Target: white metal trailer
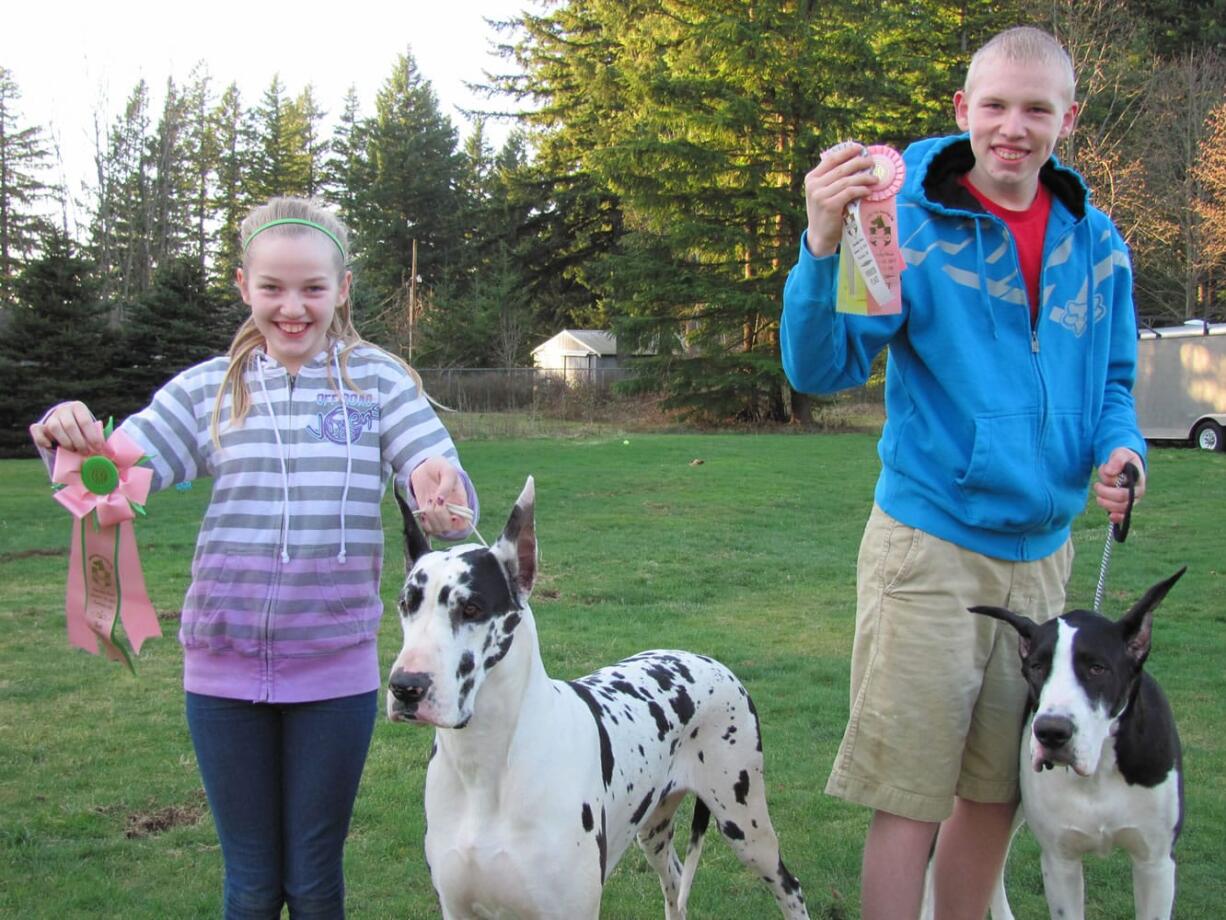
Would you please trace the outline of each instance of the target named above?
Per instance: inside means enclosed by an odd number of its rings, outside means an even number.
[[[1226,323],[1211,324],[1191,320],[1185,325],[1141,330],[1137,345],[1137,372],[1134,395],[1141,432],[1146,439],[1190,441],[1202,449],[1224,451],[1226,446]]]

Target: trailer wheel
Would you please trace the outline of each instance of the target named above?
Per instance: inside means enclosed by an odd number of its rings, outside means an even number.
[[[1205,450],[1221,452],[1226,450],[1226,436],[1221,425],[1211,419],[1207,419],[1198,424],[1193,432],[1192,440],[1194,445]]]

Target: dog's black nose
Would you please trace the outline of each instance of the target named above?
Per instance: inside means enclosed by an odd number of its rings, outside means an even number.
[[[392,674],[389,683],[389,690],[399,703],[407,705],[417,705],[424,697],[432,684],[432,678],[428,674],[421,672],[413,672],[397,671]]]
[[[1074,725],[1071,719],[1065,716],[1043,715],[1036,718],[1033,725],[1033,731],[1035,736],[1044,747],[1050,749],[1059,749],[1068,743],[1074,734]]]

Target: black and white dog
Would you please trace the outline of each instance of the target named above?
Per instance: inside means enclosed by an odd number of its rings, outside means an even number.
[[[745,688],[727,668],[709,658],[682,651],[647,651],[569,683],[550,679],[542,665],[533,615],[528,603],[537,568],[533,482],[530,477],[499,538],[490,549],[469,544],[434,553],[399,494],[405,529],[407,577],[398,602],[405,642],[390,672],[387,712],[391,721],[434,725],[437,732],[425,784],[426,856],[445,919],[516,918],[539,920],[596,920],[604,883],[628,845],[636,839],[661,879],[667,920],[683,920],[703,836],[711,816],[737,857],[767,884],[787,919],[808,917],[800,885],[784,865],[766,807],[761,742],[756,714]],[[696,794],[692,836],[683,867],[673,847],[673,817],[689,792]]]
[[[1171,708],[1157,682],[1142,668],[1150,651],[1154,610],[1185,570],[1152,587],[1118,622],[1087,610],[1073,610],[1041,625],[1004,608],[979,606],[970,610],[1005,621],[1018,630],[1022,668],[1030,693],[1020,759],[1021,810],[1041,847],[1044,885],[1051,917],[1073,920],[1084,915],[1083,855],[1123,847],[1132,857],[1135,913],[1138,920],[1164,920],[1172,915],[1176,873],[1173,851],[1183,820],[1181,749]],[[1011,920],[1002,884],[993,899],[992,920]]]

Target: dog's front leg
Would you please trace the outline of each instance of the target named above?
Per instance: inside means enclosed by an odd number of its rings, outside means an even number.
[[[1169,856],[1163,856],[1156,859],[1145,861],[1134,859],[1132,873],[1135,909],[1138,920],[1168,920],[1172,915],[1175,887],[1176,868],[1174,860]]]
[[[1063,920],[1084,920],[1084,884],[1082,863],[1080,858],[1066,858],[1050,852],[1055,847],[1045,847],[1042,852],[1041,861],[1045,893],[1051,917]]]

